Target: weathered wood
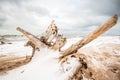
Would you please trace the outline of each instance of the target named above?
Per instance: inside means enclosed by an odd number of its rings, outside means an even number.
[[[41,47],[47,47],[47,45],[46,45],[40,41],[41,40],[32,34],[26,31],[19,27],[17,27],[17,30],[24,34],[28,39],[38,47],[40,48]]]
[[[54,37],[55,39],[58,34],[58,31],[57,27],[54,23],[54,20],[53,20],[46,30],[45,33],[44,31],[40,37],[40,41],[41,41],[47,45],[50,46],[52,46],[53,41]]]
[[[42,47],[48,47],[48,45],[44,44],[46,43],[41,42],[39,38],[38,38],[32,34],[26,31],[19,27],[17,27],[17,30],[24,34],[29,40],[25,45],[26,46],[30,45],[33,49],[32,54],[32,58],[34,56],[35,52],[36,49],[40,49]]]
[[[120,80],[120,66],[119,68],[120,64],[120,55],[119,53],[115,53],[108,50],[109,47],[110,49],[110,50],[114,51],[118,50],[119,51],[120,49],[120,45],[119,45],[112,43],[116,46],[115,47],[113,46],[109,46],[112,44],[105,45],[107,44],[100,45],[102,46],[97,46],[97,49],[100,49],[100,53],[99,50],[94,49],[90,46],[91,47],[85,47],[80,50],[76,53],[71,54],[67,56],[66,57],[65,55],[64,62],[62,58],[62,62],[61,66],[66,68],[63,68],[65,72],[66,73],[70,71],[70,67],[66,67],[66,64],[71,65],[73,60],[75,60],[80,63],[76,64],[78,66],[75,66],[73,71],[71,71],[71,75],[70,76],[67,80],[87,80],[85,79],[92,80]],[[105,50],[105,48],[106,46],[107,50]],[[119,48],[117,48],[118,46]],[[72,58],[72,62],[71,60]],[[103,50],[105,51],[102,51]],[[65,66],[64,65],[65,63]]]
[[[32,58],[34,56],[35,52],[35,50],[39,50],[40,49],[36,47],[35,44],[30,41],[29,41],[23,45],[26,47],[27,46],[31,46],[32,48]]]
[[[0,57],[0,75],[2,73],[16,68],[26,64],[31,61],[31,56],[20,56],[22,57],[18,56],[13,56],[15,55],[11,56],[5,55],[7,56],[4,56]]]
[[[36,36],[39,40],[50,47],[51,46],[52,48],[52,42],[54,44],[52,40],[55,38],[56,38],[57,34],[58,34],[58,30],[56,25],[54,24],[54,20],[53,20],[46,30],[46,31],[41,34],[43,35],[41,35]],[[32,53],[34,55],[36,49],[38,49],[35,44],[30,41],[27,42],[27,44],[26,42],[24,46],[31,46],[33,48]]]
[[[64,37],[62,36],[64,35],[59,35],[59,33],[56,37],[56,41],[52,44],[54,45],[50,47],[55,50],[61,51],[61,49],[65,44],[67,41],[68,40]]]
[[[43,32],[40,38],[43,37],[45,38],[45,43],[48,44],[46,43],[51,43],[53,39],[57,36],[58,32],[57,26],[55,25],[54,20],[53,20],[46,30],[47,31]]]
[[[67,49],[61,53],[63,55],[59,58],[61,59],[66,56],[75,52],[77,52],[77,50],[87,44],[92,41],[105,32],[109,29],[111,28],[117,23],[118,17],[119,16],[115,15],[111,18],[105,23],[99,27],[97,28],[93,31],[84,37],[79,41],[71,46]]]
[[[50,25],[48,27],[46,31],[41,34],[43,35],[36,36],[38,40],[39,38],[39,42],[40,41],[49,47],[54,50],[59,50],[60,52],[60,49],[64,46],[66,42],[66,38],[64,37],[63,36],[63,35],[58,34],[58,30],[56,24],[55,26],[54,21],[52,21]],[[29,41],[24,45],[27,46],[31,46],[33,49],[32,53],[34,54],[34,53],[37,48],[37,46],[32,42],[33,40]],[[31,35],[31,36],[36,37],[34,36],[33,35],[34,34],[31,34],[22,29],[17,28],[17,29],[27,36]]]
[[[115,50],[112,45],[112,48],[114,49],[111,49],[113,53],[109,53],[109,51],[105,51],[98,53],[100,52],[90,51],[93,49],[90,47],[83,49],[82,47],[83,51],[83,52],[79,50],[80,51],[76,51],[80,48],[96,38],[100,35],[106,31],[114,25],[116,24],[117,20],[117,16],[114,16],[114,17],[100,27],[95,30],[86,36],[80,41],[75,44],[74,44],[69,48],[65,51],[61,53],[63,53],[62,59],[61,61],[64,68],[62,76],[63,76],[67,74],[67,79],[59,79],[62,80],[87,80],[85,79],[92,80],[120,80],[120,59],[120,55],[116,53],[114,53],[114,51],[118,51],[120,50]],[[13,58],[8,58],[4,59],[0,58],[0,71],[7,71],[15,68],[19,66],[24,65],[24,63],[26,63],[31,60],[31,56],[27,61],[26,58],[15,57]],[[47,45],[38,38],[35,36],[20,28],[17,28],[17,30],[18,30],[24,34],[24,35],[28,37],[33,44],[39,48],[43,47],[48,47],[48,45]],[[36,61],[41,61],[40,56],[40,52],[41,54],[40,50],[37,55],[33,57],[34,62],[32,63],[32,60],[30,66],[28,63],[29,69],[28,67],[24,68],[27,70],[21,75],[25,75],[27,74],[26,73],[30,72],[32,74],[36,73],[37,71],[40,72],[39,69],[36,70],[37,67],[44,68],[39,66],[42,64],[38,64],[34,66],[34,64],[36,64],[34,59],[37,57]],[[49,57],[49,59],[48,59],[44,59],[48,61],[45,61],[43,60],[43,65],[51,61],[50,63],[58,62],[58,55],[56,60],[56,57]],[[56,40],[55,44],[51,45],[53,46],[51,47],[56,46],[60,48],[61,45],[65,45],[64,44],[60,44],[59,40],[62,40],[63,37],[59,37],[58,40]],[[46,68],[45,70],[51,71],[52,74],[52,72],[50,67],[44,67]],[[29,78],[25,78],[26,77],[28,76],[23,76],[17,75],[19,79],[19,77],[24,77],[25,80]],[[46,50],[46,53],[50,53],[49,50],[50,50],[49,48],[47,52]],[[47,76],[51,73],[46,73],[45,76]],[[61,67],[62,66],[55,65],[55,67]],[[43,58],[47,55],[42,55]],[[10,72],[12,73],[9,74],[15,74],[18,72],[14,73]],[[60,72],[58,71],[61,69],[57,68],[58,70],[56,71]],[[78,62],[78,64],[75,64],[75,62]],[[63,63],[66,63],[64,67]],[[68,64],[68,67],[66,67],[66,64]],[[120,47],[118,46],[120,45],[116,46],[114,47]],[[37,77],[32,75],[31,75],[33,77]],[[89,52],[84,52],[84,51],[88,51]],[[43,71],[44,73],[44,70],[40,71],[42,72]],[[51,38],[50,41],[51,42],[52,42]],[[104,49],[105,45],[102,49]],[[32,68],[31,65],[32,64],[33,64]],[[101,49],[101,46],[100,48],[97,49]],[[53,73],[56,74],[56,73],[57,72]],[[64,43],[64,38],[63,41]],[[42,49],[41,51],[43,52]],[[74,69],[71,68],[73,67]],[[109,44],[108,46],[110,46]],[[46,57],[48,58],[48,56]],[[50,65],[49,63],[48,65]],[[34,71],[35,69],[36,71]],[[10,78],[9,80],[11,80]],[[70,74],[71,73],[73,74]]]

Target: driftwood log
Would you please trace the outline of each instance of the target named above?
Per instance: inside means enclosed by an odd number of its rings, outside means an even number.
[[[60,58],[61,64],[63,64],[67,62],[69,62],[69,57],[72,58],[72,57],[80,59],[78,60],[79,64],[74,71],[72,77],[69,77],[69,80],[73,80],[75,79],[80,80],[84,80],[86,78],[89,80],[120,80],[120,66],[119,68],[120,64],[120,55],[115,54],[111,55],[111,53],[103,53],[102,55],[98,54],[95,55],[95,53],[90,53],[90,52],[86,54],[79,51],[77,50],[79,49],[90,42],[95,39],[106,31],[112,27],[117,23],[118,17],[119,16],[115,15],[104,24],[97,28],[93,31],[84,37],[79,41],[71,46],[67,49],[61,53],[62,55]],[[98,64],[95,65],[93,61],[92,60],[93,57]],[[98,69],[97,66],[100,66]],[[117,59],[113,59],[113,57],[115,58]]]
[[[65,45],[66,41],[66,39],[63,35],[59,34],[58,33],[56,25],[55,25],[53,20],[49,26],[48,26],[47,30],[43,33],[42,34],[42,35],[37,36],[37,37],[26,31],[21,28],[18,27],[17,30],[21,32],[26,35],[26,36],[30,38],[30,40],[23,46],[31,46],[33,48],[32,55],[30,56],[25,56],[21,57],[19,56],[15,56],[14,55],[12,56],[3,55],[5,56],[1,55],[0,58],[0,73],[5,73],[5,72],[16,68],[26,64],[30,62],[35,53],[36,50],[40,51],[39,50],[40,48],[49,47],[51,49],[60,51],[61,48]],[[52,40],[55,39],[55,41]]]
[[[97,28],[93,31],[84,37],[79,41],[71,46],[63,52],[61,53],[62,55],[62,57],[64,57],[75,52],[78,52],[76,51],[82,47],[95,39],[105,32],[112,27],[117,23],[118,17],[116,14],[115,16],[114,16],[105,23],[99,27]]]
[[[63,35],[59,34],[58,35],[58,30],[56,25],[54,23],[54,19],[43,34],[42,32],[42,35],[38,35],[37,38],[47,46],[48,46],[52,49],[57,50],[61,51],[60,50],[65,44],[67,40],[66,39]],[[33,49],[32,53],[32,57],[33,57],[36,49],[38,49],[36,45],[31,41],[29,41],[24,45],[27,46],[31,46]],[[26,32],[28,33],[26,33],[20,28],[18,26],[17,30],[18,30],[25,33],[26,34],[30,34],[31,33]],[[55,40],[55,41],[52,40],[56,39]]]
[[[31,56],[25,56],[27,57],[21,56],[22,57],[18,56],[13,56],[15,55],[10,56],[4,55],[5,56],[0,56],[0,74],[2,74],[8,71],[16,68],[26,64],[30,62],[31,58]]]
[[[81,48],[98,37],[112,27],[117,23],[118,17],[119,16],[115,15],[111,18],[105,23],[84,37],[79,41],[71,46],[67,49],[63,51],[60,51],[61,57],[60,55],[58,59],[61,63],[61,67],[63,68],[64,73],[68,72],[70,70],[66,68],[64,68],[64,64],[70,64],[72,58],[75,58],[78,63],[77,67],[73,70],[71,75],[66,79],[69,80],[120,80],[120,56],[119,54],[105,53],[100,54],[96,52],[83,53],[80,49]],[[56,34],[54,35],[55,34],[51,31],[54,25],[55,28],[56,26],[52,23],[48,28],[47,33],[50,33],[50,35],[46,37],[46,36],[42,35],[44,36],[37,37],[30,33],[19,27],[16,29],[25,35],[34,46],[40,49],[43,48],[48,48],[53,50],[57,50],[59,51],[62,46],[66,43],[66,38],[63,38],[65,37],[59,35],[56,29]],[[89,49],[88,47],[86,50]],[[51,35],[52,37],[52,38],[50,37]],[[34,54],[33,57],[34,59]]]

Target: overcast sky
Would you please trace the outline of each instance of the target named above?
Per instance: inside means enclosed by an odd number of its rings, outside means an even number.
[[[89,33],[89,32],[93,30],[98,26],[102,24],[112,16],[116,13],[119,17],[120,15],[120,0],[0,0],[0,35],[7,34],[21,34],[20,32],[16,31],[16,27],[20,26],[21,27],[30,32],[34,34],[39,34],[43,32],[48,26],[52,20],[55,20],[55,22],[59,29],[61,34],[68,35],[80,35],[82,36]],[[117,24],[117,25],[110,30],[105,34],[109,35],[120,35],[120,18]]]

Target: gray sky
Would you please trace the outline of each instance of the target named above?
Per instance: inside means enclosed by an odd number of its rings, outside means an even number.
[[[43,32],[45,30],[52,20],[54,20],[60,31],[60,33],[62,33],[66,35],[79,35],[83,36],[83,35],[87,34],[95,28],[103,23],[116,13],[119,17],[120,15],[120,0],[0,0],[0,35],[7,34],[22,34],[17,31],[16,32],[16,27],[20,26],[21,27],[30,32],[34,34],[39,34]],[[120,35],[120,19],[115,27],[114,27],[105,34],[109,35]]]

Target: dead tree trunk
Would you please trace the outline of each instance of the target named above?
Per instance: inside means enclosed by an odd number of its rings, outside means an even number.
[[[118,17],[119,16],[115,15],[111,18],[105,23],[99,27],[97,28],[93,31],[84,37],[79,41],[71,46],[67,49],[61,53],[62,55],[60,58],[60,59],[66,56],[75,52],[76,53],[78,49],[84,46],[90,42],[98,37],[109,29],[113,27],[117,22]]]

